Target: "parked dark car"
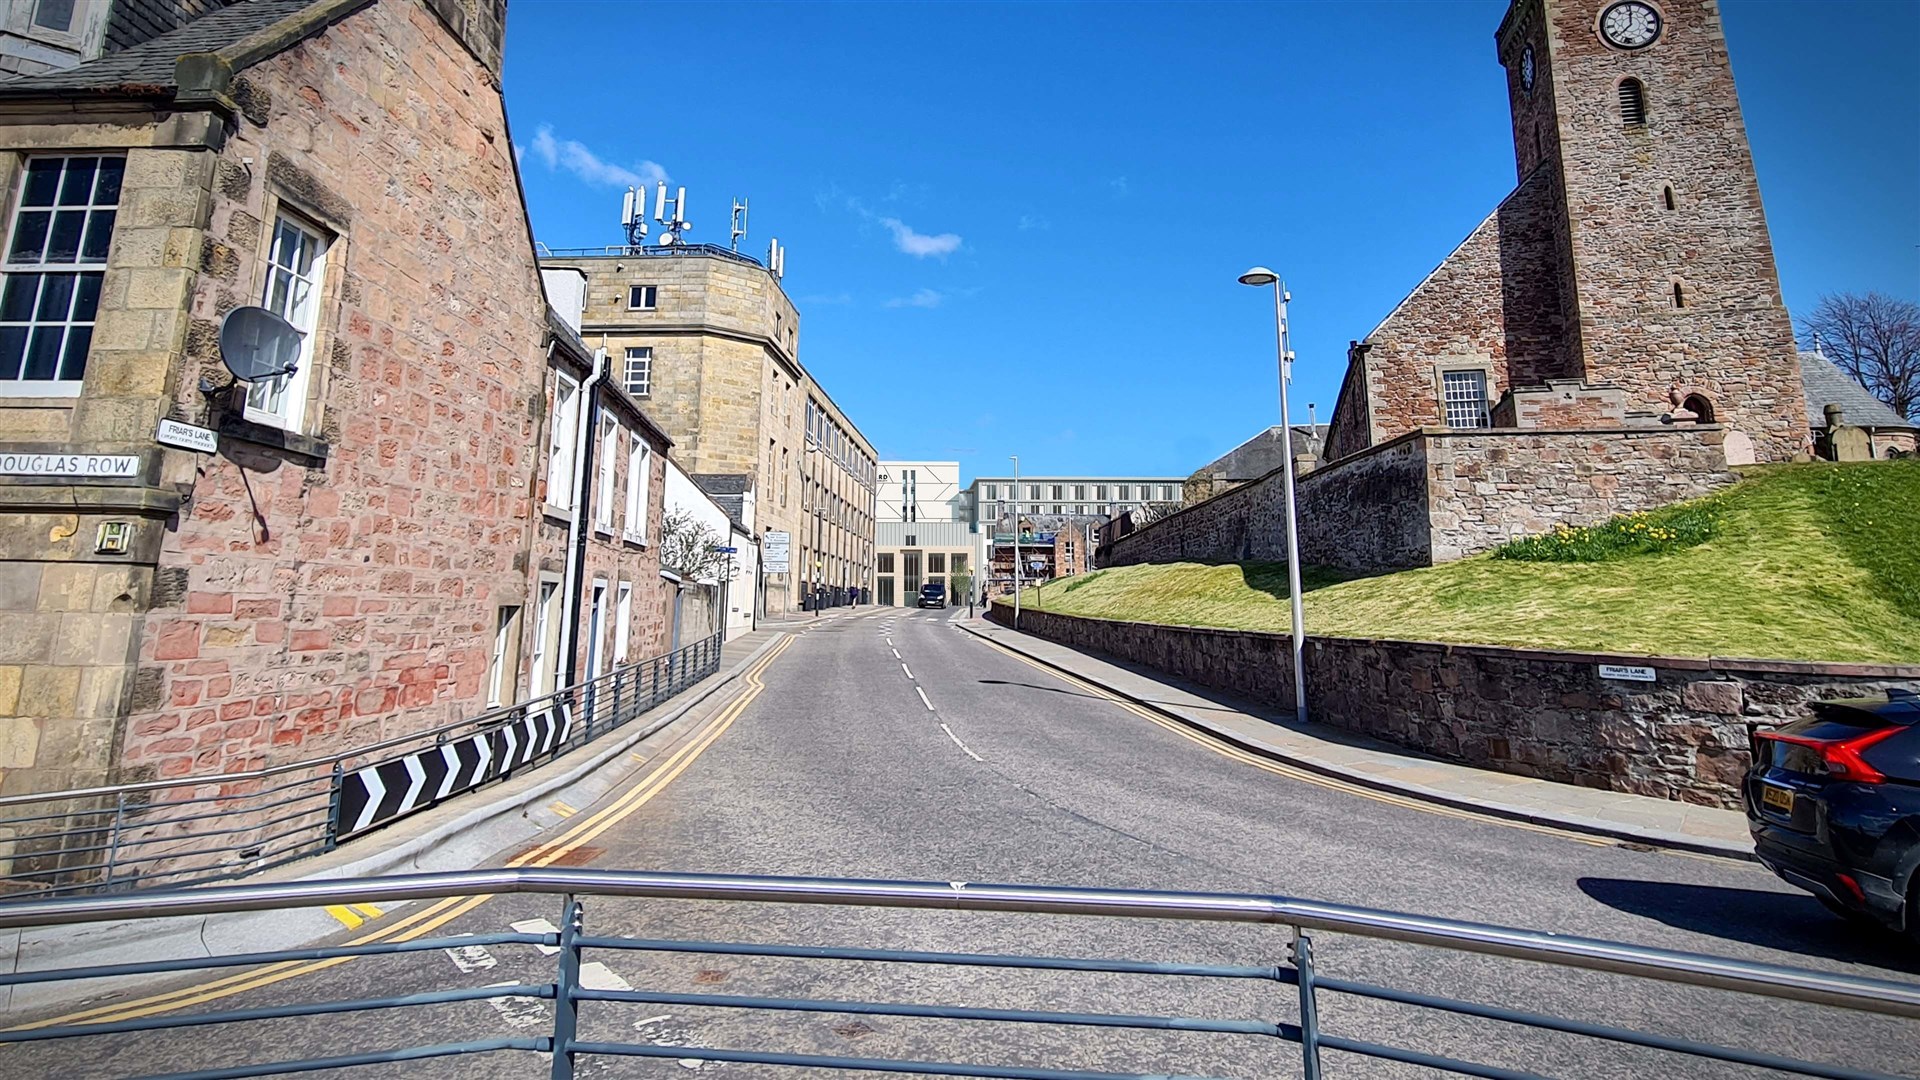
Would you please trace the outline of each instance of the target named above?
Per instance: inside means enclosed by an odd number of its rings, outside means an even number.
[[[920,608],[942,608],[946,607],[944,584],[930,582],[922,585],[917,601],[916,606]]]
[[[1753,762],[1745,782],[1744,800],[1759,859],[1782,879],[1811,893],[1838,916],[1906,931],[1920,943],[1920,770],[1920,695],[1894,690],[1888,698],[1814,702],[1812,717],[1752,735]]]

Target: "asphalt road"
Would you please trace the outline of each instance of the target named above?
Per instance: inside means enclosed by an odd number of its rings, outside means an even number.
[[[654,769],[570,821],[543,856],[567,866],[1273,893],[1913,981],[1920,959],[1894,938],[1862,935],[1753,865],[1628,847],[1430,809],[1267,772],[1144,719],[950,626],[946,612],[878,611],[814,624],[768,665],[745,708],[720,714],[683,748],[668,786]],[[1260,1035],[1051,1027],[674,1005],[590,1003],[581,1012],[584,1037],[664,1048],[709,1047],[1205,1076],[1298,1076],[1298,1048]],[[1920,1074],[1920,1024],[1323,933],[1315,938],[1319,972],[1901,1074]],[[603,899],[586,902],[588,933],[1274,966],[1286,958],[1288,930],[1227,924]],[[1277,983],[596,950],[591,980],[612,988],[1296,1021],[1296,991]],[[549,1002],[470,1001],[374,1014],[252,1023],[210,1032],[148,1032],[0,1051],[0,1073],[29,1077],[135,1075],[214,1066],[257,1056],[315,1056],[412,1043],[544,1034],[551,1019]],[[1560,1077],[1753,1076],[1752,1070],[1330,994],[1320,998],[1328,1030]],[[552,980],[552,960],[527,945],[356,960],[219,996],[187,995],[148,1007],[199,1011]],[[437,935],[504,932],[512,923],[562,918],[557,901],[512,896],[393,911],[377,924]],[[510,1054],[374,1067],[345,1075],[419,1078],[546,1075],[542,1056]],[[697,1060],[583,1059],[581,1076],[795,1076],[795,1069]],[[1328,1077],[1433,1076],[1419,1069],[1328,1053]]]

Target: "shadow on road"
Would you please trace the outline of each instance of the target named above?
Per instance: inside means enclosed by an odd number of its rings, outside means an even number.
[[[1035,684],[1010,680],[994,679],[978,679],[978,683],[986,685],[995,685],[1012,686],[1057,693],[1069,696],[1077,696],[1092,700],[1105,700],[1093,695],[1056,687],[1043,686]]]
[[[1589,897],[1618,910],[1652,919],[1672,927],[1769,948],[1920,974],[1920,956],[1900,935],[1873,927],[1850,924],[1831,914],[1809,896],[1770,891],[1652,881],[1583,877],[1577,884]]]

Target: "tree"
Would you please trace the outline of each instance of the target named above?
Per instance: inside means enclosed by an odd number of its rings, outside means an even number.
[[[721,536],[686,509],[669,509],[662,520],[660,547],[661,568],[690,583],[708,579],[718,580],[726,577],[730,555],[713,549],[724,546]]]
[[[948,578],[950,603],[957,603],[963,598],[971,596],[972,584],[972,576],[969,570],[962,569],[955,569],[950,573]]]
[[[1830,294],[1822,298],[1812,314],[1799,320],[1803,348],[1815,347],[1899,415],[1920,420],[1920,304],[1872,292],[1864,294]]]

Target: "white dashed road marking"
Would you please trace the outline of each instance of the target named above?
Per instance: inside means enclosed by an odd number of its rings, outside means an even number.
[[[483,999],[496,1009],[505,1023],[515,1028],[531,1028],[550,1024],[545,1007],[539,999],[514,996],[505,996]],[[512,982],[489,984],[489,988],[508,987],[520,985]]]
[[[482,946],[473,945],[444,949],[460,972],[466,973],[493,968],[498,961]]]
[[[902,662],[901,666],[907,677],[911,680],[914,678],[910,670],[904,662]]]
[[[510,928],[516,932],[528,934],[559,934],[559,928],[543,917],[510,923]],[[544,955],[555,955],[561,951],[559,946],[542,944],[534,946]]]
[[[633,988],[626,980],[610,970],[603,962],[585,962],[579,968],[580,984],[585,989],[598,990],[628,991]]]
[[[984,762],[983,758],[964,744],[944,722],[939,725],[952,741],[970,757],[977,762]]]
[[[915,686],[916,691],[920,696],[928,711],[934,711],[934,707],[921,687]]]

